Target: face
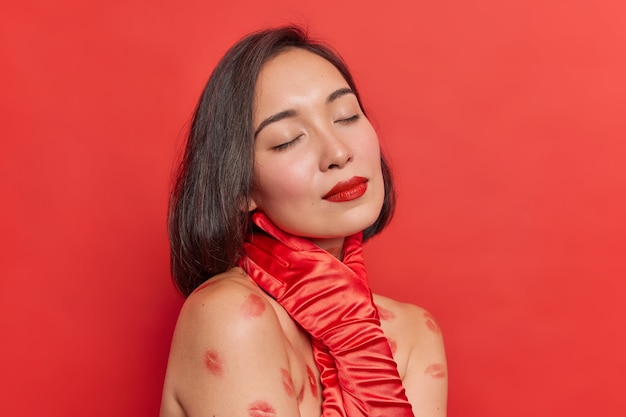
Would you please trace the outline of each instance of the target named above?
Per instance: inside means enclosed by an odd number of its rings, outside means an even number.
[[[343,77],[332,64],[316,54],[297,48],[292,48],[281,53],[265,63],[260,72],[256,87],[253,119],[255,132],[254,180],[250,211],[257,208],[265,212],[274,223],[286,232],[309,238],[326,250],[340,250],[344,237],[365,229],[376,221],[383,203],[384,191],[378,138],[373,128],[362,112],[358,100]]]

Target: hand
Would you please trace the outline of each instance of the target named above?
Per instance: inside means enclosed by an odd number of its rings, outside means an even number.
[[[346,238],[344,242],[344,263],[306,239],[288,234],[276,227],[263,213],[258,212],[253,215],[253,221],[268,234],[258,233],[250,234],[245,245],[246,254],[241,264],[255,282],[279,302],[291,316],[312,336],[314,343],[321,344],[320,350],[326,349],[336,363],[337,379],[341,389],[344,408],[348,416],[413,416],[387,340],[381,329],[377,311],[373,303],[371,292],[368,286],[362,254],[361,233]]]

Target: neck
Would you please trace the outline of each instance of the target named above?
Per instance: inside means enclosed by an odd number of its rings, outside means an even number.
[[[343,249],[344,237],[338,238],[311,238],[310,240],[321,248],[337,258],[341,260],[343,257]]]

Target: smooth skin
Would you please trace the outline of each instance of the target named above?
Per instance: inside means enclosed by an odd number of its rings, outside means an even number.
[[[384,197],[384,187],[380,162],[380,150],[377,134],[361,109],[357,99],[337,69],[325,59],[301,49],[294,48],[282,53],[265,63],[258,77],[255,99],[254,124],[258,133],[255,139],[254,170],[251,209],[260,208],[281,229],[292,234],[309,238],[325,250],[341,250],[344,237],[359,232],[375,222],[380,212]],[[367,178],[367,192],[361,197],[351,201],[336,203],[323,198],[338,182],[346,181],[355,176]],[[277,120],[276,115],[285,116]]]
[[[268,296],[239,267],[211,279],[213,283],[196,291],[185,302],[175,330],[165,382],[161,412],[161,417],[231,416],[235,417],[280,416],[320,417],[322,396],[314,397],[308,385],[306,370],[307,365],[314,371],[316,380],[319,376],[313,361],[310,339],[306,333],[298,327],[281,306]],[[425,311],[418,307],[375,295],[376,306],[384,309],[386,315],[396,317],[380,321],[383,331],[396,346],[394,357],[409,400],[416,416],[440,417],[446,415],[447,377],[433,376],[425,372],[434,364],[446,365],[442,335],[428,327]],[[242,306],[247,298],[254,295],[262,297],[265,309],[262,315],[251,320],[242,318]],[[205,353],[210,349],[220,353],[225,370],[221,376],[208,371],[205,364]],[[288,394],[282,381],[281,369],[289,370],[295,393],[305,390],[302,400]],[[250,412],[250,406],[259,401],[265,401],[274,408],[275,414],[255,414]]]
[[[261,208],[282,230],[308,238],[335,256],[341,255],[344,237],[364,229],[375,221],[379,213],[384,192],[380,170],[380,153],[376,133],[362,112],[354,94],[345,91],[349,86],[334,66],[318,56],[300,49],[289,49],[268,61],[262,69],[256,87],[254,122],[258,132],[255,143],[255,176],[251,209]],[[165,382],[161,410],[161,417],[231,416],[238,417],[317,417],[321,415],[322,391],[309,337],[291,318],[281,306],[258,287],[241,268],[234,269],[213,277],[187,298],[181,311],[173,338]],[[447,387],[446,360],[441,332],[430,315],[421,308],[375,295],[374,300],[380,312],[382,329],[390,342],[402,381],[416,416],[440,417],[446,415]],[[329,202],[322,197],[339,181],[344,181],[354,176],[368,178],[368,189],[362,197],[348,202]]]

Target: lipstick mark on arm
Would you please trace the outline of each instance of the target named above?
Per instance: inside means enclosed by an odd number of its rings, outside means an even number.
[[[275,409],[266,401],[258,400],[249,405],[248,412],[249,417],[275,417],[276,413]]]
[[[441,330],[436,322],[434,318],[430,313],[426,312],[425,311],[424,316],[426,319],[426,324],[428,328],[432,331],[437,334],[441,334]]]
[[[284,388],[287,395],[291,397],[295,397],[295,392],[291,375],[287,369],[283,368],[281,368],[282,378],[282,383]]]
[[[434,378],[445,378],[447,375],[446,369],[445,365],[441,364],[434,364],[427,367],[424,372],[425,375],[430,376]]]
[[[395,354],[397,350],[397,342],[394,340],[390,338],[388,338],[388,342],[390,347],[391,353],[395,355]]]
[[[301,403],[304,397],[305,389],[305,384],[303,384],[298,394],[297,399],[298,402]]]
[[[244,317],[247,318],[259,317],[264,313],[265,309],[265,303],[261,296],[254,294],[249,294],[246,298],[243,304],[242,303],[241,311]]]
[[[223,377],[223,361],[219,353],[215,350],[211,349],[206,351],[204,358],[204,363],[207,370],[212,374],[218,377]]]
[[[396,316],[394,312],[390,310],[377,306],[378,311],[380,320],[391,320],[396,318]]]
[[[310,388],[312,393],[313,397],[317,398],[318,396],[318,389],[317,380],[314,373],[312,369],[308,364],[306,367],[306,371]]]

